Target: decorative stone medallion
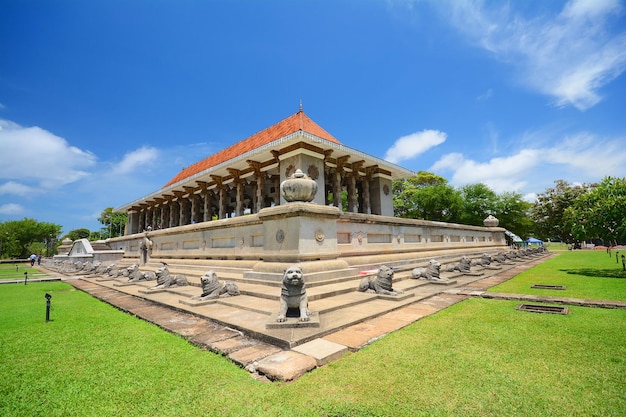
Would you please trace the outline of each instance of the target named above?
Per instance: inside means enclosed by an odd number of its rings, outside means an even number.
[[[279,229],[276,233],[276,239],[278,243],[282,243],[284,240],[284,231],[281,229]]]
[[[390,190],[388,185],[386,183],[383,187],[383,192],[385,195],[389,195]]]
[[[322,229],[316,229],[315,232],[315,239],[317,242],[321,242],[326,238]]]

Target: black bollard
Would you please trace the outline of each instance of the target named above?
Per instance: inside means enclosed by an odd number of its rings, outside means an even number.
[[[625,255],[621,255],[622,263],[623,267],[623,271],[626,271],[626,259]]]
[[[46,322],[48,322],[50,321],[50,317],[51,301],[52,295],[48,293],[45,294],[46,302]]]
[[[26,270],[24,273],[24,283],[26,286],[28,277],[28,273]]]
[[[619,251],[616,251],[616,263],[619,263],[619,261],[618,257]]]

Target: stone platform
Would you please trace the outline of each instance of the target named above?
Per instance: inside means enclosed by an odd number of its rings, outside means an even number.
[[[355,351],[383,336],[471,296],[467,291],[480,291],[509,278],[549,257],[549,253],[502,266],[500,270],[472,268],[482,274],[463,275],[458,273],[441,273],[454,284],[444,285],[410,278],[410,269],[396,270],[393,286],[394,290],[404,290],[403,294],[397,297],[357,292],[356,288],[363,274],[308,285],[309,307],[315,314],[319,325],[278,328],[269,326],[279,307],[280,286],[263,284],[244,279],[242,275],[221,273],[220,278],[236,281],[242,295],[220,299],[201,305],[194,305],[190,298],[201,293],[199,285],[192,285],[155,292],[147,290],[156,282],[148,281],[130,285],[120,285],[128,278],[105,279],[101,276],[76,276],[68,281],[73,286],[121,309],[186,338],[192,343],[227,356],[259,378],[288,381],[299,377],[304,373],[339,357],[348,350]]]

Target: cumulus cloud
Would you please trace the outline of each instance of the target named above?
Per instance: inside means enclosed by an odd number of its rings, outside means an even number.
[[[613,18],[622,12],[619,0],[573,0],[568,2],[557,16],[536,16],[529,18],[514,13],[508,3],[502,5],[471,1],[454,1],[447,4],[447,15],[458,29],[467,35],[472,42],[492,52],[497,58],[510,64],[517,68],[522,83],[535,90],[552,97],[556,106],[572,105],[581,110],[585,110],[597,104],[602,99],[599,90],[620,75],[626,68],[626,32],[610,33],[607,29]]]
[[[597,181],[606,176],[626,176],[626,151],[622,148],[626,138],[601,138],[586,132],[564,137],[553,146],[522,149],[510,156],[493,158],[486,161],[477,161],[470,159],[459,153],[451,153],[443,156],[428,169],[437,173],[451,173],[451,184],[458,185],[484,183],[497,192],[513,191],[521,192],[531,184],[536,187],[538,182],[543,181],[548,177],[551,181],[558,177],[549,172],[570,172],[584,182]],[[528,199],[533,198],[533,194],[527,194]]]
[[[424,130],[422,131],[398,138],[394,143],[386,152],[384,159],[390,162],[395,163],[413,158],[446,141],[447,134],[437,130]]]
[[[7,183],[0,185],[0,194],[11,194],[21,196],[23,196],[37,192],[36,188],[30,187],[29,186],[12,181],[7,182]]]
[[[0,179],[11,180],[16,180],[20,182],[31,181],[36,181],[39,187],[46,189],[53,189],[76,181],[88,175],[87,169],[93,166],[96,161],[95,156],[91,153],[70,145],[66,140],[38,127],[24,127],[10,121],[0,119]],[[15,185],[5,184],[6,187],[15,188]]]
[[[131,173],[148,165],[154,164],[157,159],[158,159],[159,153],[156,148],[145,146],[125,154],[122,160],[113,167],[113,172],[117,174],[123,175]]]
[[[22,215],[25,211],[24,207],[20,206],[22,205],[11,203],[6,204],[0,205],[0,214],[12,216],[18,215]]]

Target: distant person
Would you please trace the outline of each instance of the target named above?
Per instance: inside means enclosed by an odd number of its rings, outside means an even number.
[[[31,267],[34,266],[35,261],[37,257],[35,254],[31,254],[31,256],[29,257],[31,265]]]
[[[37,263],[40,267],[41,264],[42,256],[40,253],[39,256],[37,258]]]

